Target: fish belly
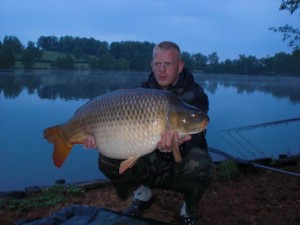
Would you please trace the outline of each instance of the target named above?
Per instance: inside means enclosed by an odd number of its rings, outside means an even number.
[[[140,157],[149,153],[156,149],[157,143],[160,139],[161,135],[157,133],[151,137],[141,137],[141,135],[129,133],[122,132],[122,130],[117,130],[114,132],[113,128],[108,130],[112,133],[106,132],[102,132],[100,129],[95,136],[96,138],[96,144],[100,153],[105,156],[110,158],[117,159],[127,159],[133,157]]]

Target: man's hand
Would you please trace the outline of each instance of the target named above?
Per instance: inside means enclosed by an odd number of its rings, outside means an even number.
[[[182,138],[179,138],[178,132],[174,132],[170,130],[165,131],[167,132],[162,133],[161,138],[161,139],[157,144],[157,149],[161,151],[162,152],[173,152],[173,155],[176,162],[177,162],[181,161],[181,157],[179,149],[179,146],[186,141],[190,140],[192,136],[188,135]]]
[[[84,142],[83,144],[85,149],[91,148],[93,149],[97,149],[97,148],[94,137],[92,135],[88,135],[84,141]]]

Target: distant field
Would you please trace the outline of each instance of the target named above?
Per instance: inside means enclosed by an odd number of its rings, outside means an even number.
[[[55,61],[58,57],[63,57],[67,54],[58,52],[50,51],[43,51],[43,55],[40,61],[41,62],[35,62],[33,69],[51,69],[51,63]],[[77,69],[89,69],[89,67],[88,63],[84,62],[81,60],[77,62],[75,59],[74,66]],[[15,69],[23,69],[24,67],[22,63],[17,59],[16,63],[15,64]]]
[[[42,60],[46,60],[55,61],[57,57],[61,57],[66,56],[64,55],[66,54],[57,52],[49,51],[43,51],[43,53]]]

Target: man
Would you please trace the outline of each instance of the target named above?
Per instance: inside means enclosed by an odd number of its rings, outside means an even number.
[[[183,194],[184,200],[181,207],[180,214],[180,224],[198,224],[197,218],[198,204],[204,192],[211,181],[212,167],[212,162],[207,150],[207,145],[204,132],[179,139],[177,132],[165,131],[157,145],[157,150],[139,159],[134,166],[126,171],[122,175],[118,173],[119,167],[121,160],[110,159],[99,155],[99,168],[107,177],[113,181],[116,187],[119,197],[124,198],[128,197],[128,192],[132,186],[140,185],[134,192],[134,196],[131,205],[122,213],[133,215],[142,215],[143,211],[150,206],[153,201],[153,197],[150,187],[161,188],[178,192]],[[148,80],[142,83],[141,87],[145,88],[160,89],[170,91],[176,94],[179,98],[188,103],[197,107],[207,113],[208,111],[208,98],[201,87],[195,82],[192,74],[184,67],[184,63],[181,58],[180,48],[173,42],[166,41],[160,43],[153,48],[153,59],[151,63],[152,71],[148,78]],[[179,149],[182,160],[179,162],[175,161],[172,152]]]

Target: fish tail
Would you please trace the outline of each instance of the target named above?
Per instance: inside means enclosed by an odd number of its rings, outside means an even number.
[[[48,140],[48,142],[53,143],[54,145],[53,155],[53,159],[54,165],[58,168],[60,168],[64,162],[71,150],[73,145],[68,142],[62,132],[61,127],[60,125],[48,128],[47,127],[44,131],[44,138]]]

